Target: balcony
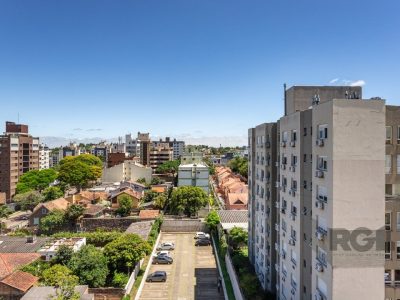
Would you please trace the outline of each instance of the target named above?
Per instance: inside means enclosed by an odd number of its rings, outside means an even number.
[[[291,258],[291,261],[294,267],[298,264],[297,263],[296,258],[295,260],[292,256]]]
[[[315,295],[315,300],[327,300],[327,298],[317,287]]]
[[[327,235],[327,230],[324,228],[320,226],[317,226],[316,233],[316,238],[321,241],[325,240],[324,239]]]
[[[323,272],[324,271],[324,267],[322,263],[318,262],[317,261],[315,268],[318,272]]]

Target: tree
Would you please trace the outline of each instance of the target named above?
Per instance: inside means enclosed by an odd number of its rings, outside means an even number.
[[[28,191],[28,192],[15,195],[13,198],[14,202],[16,202],[18,207],[22,210],[33,210],[35,206],[41,202],[43,202],[44,198],[39,191]]]
[[[216,230],[217,226],[220,222],[220,218],[218,214],[215,210],[212,210],[207,216],[205,220],[206,223],[209,228],[212,232]]]
[[[53,200],[60,198],[64,196],[64,192],[62,191],[60,187],[55,186],[51,186],[44,189],[44,191],[42,193],[45,202]]]
[[[228,165],[234,173],[238,173],[244,177],[248,178],[247,177],[248,169],[248,160],[245,158],[240,157],[236,157],[229,161]]]
[[[156,172],[159,174],[172,174],[174,178],[175,177],[178,171],[179,166],[181,162],[179,161],[181,160],[172,160],[174,161],[169,161],[165,162],[157,167]]]
[[[167,195],[164,193],[159,193],[154,199],[154,206],[160,209],[163,209],[165,206],[167,199]]]
[[[56,264],[45,270],[42,273],[42,283],[45,285],[52,286],[56,286],[59,282],[59,278],[63,277],[64,276],[69,276],[73,277],[74,281],[75,279],[77,284],[78,280],[78,279],[72,272],[69,268],[63,265],[57,264]]]
[[[67,209],[65,213],[65,218],[70,221],[74,222],[81,216],[82,216],[85,209],[83,206],[75,204],[71,204]]]
[[[54,210],[40,220],[39,228],[42,232],[47,233],[53,232],[58,230],[61,229],[65,222],[65,214],[63,211],[59,210]]]
[[[0,218],[7,218],[12,212],[7,205],[0,205]]]
[[[101,177],[102,171],[102,164],[101,160],[97,157],[93,155],[89,154],[84,154],[77,156],[70,156],[65,158],[60,161],[60,164],[58,178],[60,181],[75,187],[79,191],[84,187],[88,186],[90,182],[94,181]]]
[[[204,207],[208,202],[208,197],[206,193],[202,189],[198,187],[187,186],[183,186],[173,190],[170,202],[170,208],[171,212],[176,214],[180,214],[184,213],[188,216],[196,215],[200,208]]]
[[[151,185],[157,185],[163,182],[160,180],[162,179],[158,178],[160,177],[154,176],[151,181]]]
[[[243,245],[247,244],[248,240],[248,232],[242,228],[240,227],[236,227],[235,225],[229,232],[229,240],[231,245],[234,249],[238,249],[239,248]]]
[[[41,191],[48,187],[52,183],[57,179],[57,173],[54,169],[50,168],[51,169],[37,170],[32,170],[25,173],[19,178],[16,189],[16,194],[27,192],[33,190]]]
[[[209,170],[209,174],[212,175],[216,174],[215,173],[215,168],[214,163],[209,159],[211,158],[205,157],[203,159],[204,163],[208,166]]]
[[[81,248],[78,252],[74,253],[69,263],[69,267],[73,272],[73,273],[79,277],[79,284],[89,285],[91,287],[99,287],[104,286],[109,271],[107,266],[108,262],[106,256],[104,256],[103,252],[92,245],[86,245]]]
[[[68,264],[74,253],[72,248],[66,245],[61,245],[58,250],[54,259],[53,258],[53,263],[66,266]]]
[[[151,248],[147,241],[145,241],[139,236],[135,234],[126,234],[106,245],[104,249],[104,253],[109,258],[110,269],[124,272],[132,269],[138,261],[139,261],[151,252]]]
[[[142,184],[146,184],[146,180],[143,176],[143,178],[140,178],[136,180],[136,182]]]
[[[133,204],[132,198],[127,195],[121,195],[118,199],[119,207],[116,211],[119,215],[123,216],[127,216],[130,215],[130,214]]]
[[[150,191],[145,191],[144,194],[143,201],[146,202],[150,202],[154,200],[154,198],[160,193],[154,192],[156,191],[148,190]]]
[[[124,288],[127,283],[129,279],[129,276],[126,274],[122,272],[116,272],[115,270],[112,281],[112,286],[115,287]]]

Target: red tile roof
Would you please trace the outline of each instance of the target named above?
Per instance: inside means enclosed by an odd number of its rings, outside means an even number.
[[[40,254],[36,253],[0,253],[0,279],[5,277],[12,273],[13,271],[22,266],[30,263],[36,260],[40,257]]]
[[[229,193],[228,196],[228,201],[230,205],[247,205],[248,203],[248,194],[246,193]]]
[[[158,217],[160,213],[159,210],[141,210],[139,214],[139,217],[142,219],[154,219]]]
[[[17,270],[8,276],[4,278],[1,282],[2,283],[24,292],[25,292],[34,285],[38,282],[39,278],[29,273],[24,272],[19,270]]]
[[[117,197],[122,194],[126,194],[131,196],[135,198],[140,200],[143,196],[142,197],[142,193],[137,192],[129,188],[127,189],[126,189],[120,192],[113,196],[113,198]]]
[[[46,207],[49,211],[60,210],[66,210],[69,204],[69,203],[66,199],[62,198],[60,198],[47,202],[38,204],[34,209],[33,211],[35,212],[36,211],[42,207]]]

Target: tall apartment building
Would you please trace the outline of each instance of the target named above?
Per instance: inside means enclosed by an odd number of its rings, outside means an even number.
[[[32,137],[29,133],[27,125],[17,124],[13,122],[6,122],[6,130],[4,134],[0,136],[0,193],[2,192],[6,193],[6,199],[9,200],[15,193],[16,185],[21,175],[31,170],[39,169],[39,139]]]
[[[48,169],[50,168],[50,149],[45,145],[40,145],[39,150],[39,170]]]
[[[149,133],[142,133],[138,132],[137,139],[140,148],[139,150],[140,156],[139,154],[140,159],[140,163],[145,166],[150,166],[150,155],[151,143]]]
[[[173,151],[170,147],[168,143],[163,143],[165,144],[160,144],[156,147],[152,147],[149,153],[149,165],[153,170],[154,172],[157,168],[157,167],[166,162],[169,161],[173,160]]]
[[[140,144],[137,139],[132,138],[132,135],[130,134],[126,134],[125,137],[125,152],[128,153],[128,156],[132,156],[132,157],[141,155],[140,154]]]
[[[277,145],[276,167],[269,170],[258,161],[269,152],[261,148],[263,138],[268,134],[263,130],[264,124],[249,130],[249,226],[249,255],[264,288],[276,294],[278,299],[383,299],[385,290],[382,281],[384,264],[382,251],[375,247],[361,253],[352,247],[347,251],[335,250],[334,242],[338,231],[349,233],[357,232],[357,228],[369,228],[376,234],[383,225],[383,213],[385,208],[384,181],[383,167],[384,163],[384,152],[385,108],[383,100],[361,100],[361,87],[293,87],[285,92],[285,115],[276,123],[277,139],[271,143]],[[276,177],[276,198],[269,202],[262,194],[263,183],[262,171],[270,171],[272,177]],[[265,223],[270,225],[274,222],[275,235],[261,227]],[[261,212],[262,204],[267,205],[267,213]],[[276,273],[274,286],[272,264]]]
[[[180,158],[183,154],[185,150],[185,142],[183,141],[178,141],[175,139],[171,140],[170,137],[166,137],[165,140],[160,139],[159,141],[153,141],[152,144],[153,147],[156,147],[161,144],[169,144],[170,147],[173,151],[173,159],[175,160]]]

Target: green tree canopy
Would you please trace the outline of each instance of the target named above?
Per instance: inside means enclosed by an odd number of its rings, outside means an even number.
[[[109,271],[107,266],[108,262],[106,256],[104,256],[103,252],[92,245],[86,245],[81,248],[78,252],[74,253],[69,263],[69,267],[73,272],[73,273],[79,277],[79,284],[86,284],[92,287],[99,287],[104,286]]]
[[[248,161],[246,158],[240,157],[236,157],[229,161],[228,165],[231,169],[232,171],[241,175],[246,178],[247,178],[248,172]]]
[[[59,278],[60,278],[64,276],[71,276],[78,284],[78,277],[75,276],[69,268],[63,265],[57,264],[56,264],[45,270],[42,273],[42,283],[45,285],[51,286],[55,286],[59,284]]]
[[[133,203],[132,198],[127,195],[121,195],[118,199],[119,206],[117,210],[116,211],[119,215],[123,216],[127,216],[131,214],[130,213],[132,209]]]
[[[188,216],[196,215],[198,211],[208,203],[208,197],[206,193],[202,189],[198,187],[187,186],[183,186],[173,190],[170,202],[170,209],[172,213],[176,214],[180,214],[184,213]]]
[[[212,210],[207,216],[205,220],[206,223],[210,230],[212,231],[216,230],[217,226],[220,222],[220,218],[218,214],[215,210]]]
[[[8,206],[3,204],[4,205],[0,205],[0,218],[7,218],[12,212],[9,208]]]
[[[155,198],[159,193],[151,190],[147,190],[149,191],[145,191],[144,194],[143,201],[146,202],[150,202],[154,200]]]
[[[61,245],[58,250],[52,262],[53,263],[66,266],[69,262],[72,257],[74,252],[73,252],[72,248],[66,245]]]
[[[159,166],[157,167],[156,172],[160,174],[171,174],[175,177],[176,173],[177,175],[179,164],[180,166],[180,160],[172,160],[174,161],[169,161],[165,162]]]
[[[151,248],[147,241],[145,241],[139,236],[135,234],[126,234],[113,241],[105,246],[104,251],[109,260],[110,268],[121,272],[126,271],[133,268],[137,262],[151,252]]]
[[[44,198],[40,192],[31,190],[27,192],[15,195],[13,198],[14,202],[16,202],[18,206],[19,206],[21,210],[33,210],[36,205],[44,201]]]
[[[67,209],[65,213],[65,217],[67,220],[75,222],[80,216],[82,216],[85,209],[83,206],[76,204],[71,204]]]
[[[88,186],[90,182],[94,181],[101,177],[102,171],[102,164],[101,160],[97,157],[93,155],[89,154],[83,154],[78,156],[70,156],[63,159],[60,162],[58,178],[60,181],[75,187],[80,191],[83,187]]]
[[[248,232],[242,228],[240,227],[236,227],[235,225],[229,232],[229,241],[231,245],[234,249],[237,249],[244,245],[246,245],[248,241]]]
[[[162,209],[164,208],[167,201],[167,197],[166,193],[159,193],[154,199],[154,206],[160,209]]]
[[[61,229],[65,222],[65,214],[63,211],[59,210],[54,210],[49,213],[49,214],[42,218],[40,220],[39,228],[42,232],[47,233],[53,232],[58,230]]]
[[[64,192],[62,191],[60,187],[56,186],[51,186],[46,188],[45,188],[42,193],[45,202],[53,200],[60,198],[64,196]]]
[[[50,168],[51,169],[37,170],[32,170],[25,173],[19,178],[16,189],[16,194],[27,192],[33,190],[41,191],[48,187],[52,182],[54,182],[57,177],[57,173],[54,169]]]

